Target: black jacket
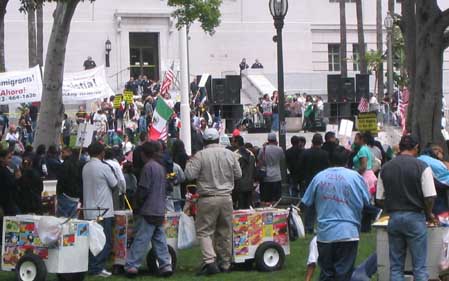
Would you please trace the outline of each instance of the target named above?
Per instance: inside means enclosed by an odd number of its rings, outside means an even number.
[[[240,167],[242,171],[242,178],[241,178],[235,182],[235,187],[236,191],[241,192],[245,192],[252,191],[255,177],[256,173],[256,160],[254,155],[250,151],[245,148],[241,148],[235,152],[239,157],[238,162],[239,160]]]
[[[286,150],[285,154],[287,167],[289,171],[292,178],[293,179],[298,183],[300,180],[300,157],[304,150],[298,147],[292,147],[287,150]]]
[[[80,163],[76,157],[73,156],[65,160],[61,166],[58,178],[57,187],[57,194],[60,195],[63,193],[71,197],[78,198],[82,198],[82,178],[81,174],[82,168]]]

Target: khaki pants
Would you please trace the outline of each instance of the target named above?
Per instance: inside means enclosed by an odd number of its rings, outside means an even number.
[[[224,269],[228,269],[231,265],[232,249],[232,218],[233,206],[231,196],[222,196],[218,197],[208,197],[200,198],[198,202],[198,212],[196,218],[197,237],[201,247],[203,264],[209,264],[215,262]]]

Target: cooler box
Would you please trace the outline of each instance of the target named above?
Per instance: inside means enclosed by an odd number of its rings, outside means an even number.
[[[3,222],[2,259],[1,265],[3,271],[10,271],[14,270],[16,265],[19,260],[26,252],[30,251],[42,258],[49,273],[71,273],[86,272],[88,269],[89,245],[89,225],[87,221],[77,220],[72,220],[62,225],[62,233],[58,245],[53,248],[49,248],[41,243],[36,227],[38,222],[42,216],[26,215],[16,216],[4,217]],[[65,219],[61,219],[61,223],[65,222]]]

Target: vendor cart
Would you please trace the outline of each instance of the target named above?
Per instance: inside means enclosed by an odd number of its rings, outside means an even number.
[[[31,215],[5,216],[3,220],[2,257],[1,266],[3,271],[15,271],[17,280],[24,281],[44,281],[47,277],[47,273],[56,273],[59,281],[80,281],[84,279],[85,274],[88,270],[89,242],[89,222],[80,220],[57,219],[52,217],[47,217]],[[43,244],[38,234],[37,226],[42,217],[55,220],[61,225],[62,229],[59,240],[51,247]]]
[[[128,210],[122,211],[115,211],[115,223],[113,231],[113,249],[112,253],[113,265],[113,273],[116,274],[122,272],[124,264],[125,266],[127,251],[131,246],[133,239],[134,232],[133,227],[134,223],[132,211]],[[178,229],[180,213],[168,212],[164,222],[164,226],[169,252],[171,256],[173,271],[176,267],[177,257],[176,259],[177,243]],[[154,251],[151,247],[151,242],[149,246],[149,251],[146,258],[147,266],[150,273],[157,273],[159,268],[158,262]]]
[[[439,268],[443,246],[443,237],[447,232],[449,228],[441,227],[427,227],[427,238],[428,242],[427,251],[427,268],[430,280],[439,280],[439,274],[440,270]],[[384,217],[372,225],[376,231],[376,246],[378,266],[378,280],[389,280],[390,267],[388,233],[387,231],[388,221],[388,217]],[[404,273],[404,275],[413,275],[413,270],[411,256],[409,251],[407,251]]]
[[[270,208],[261,208],[252,210],[239,210],[233,212],[233,262],[237,264],[243,263],[250,265],[254,262],[258,270],[263,271],[273,271],[281,269],[285,260],[285,256],[290,254],[290,250],[288,228],[288,217],[289,211],[284,209]]]

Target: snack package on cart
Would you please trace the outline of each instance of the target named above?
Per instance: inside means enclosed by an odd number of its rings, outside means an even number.
[[[86,272],[88,268],[89,242],[89,222],[80,220],[69,220],[45,216],[23,215],[17,216],[8,216],[3,218],[2,263],[1,261],[2,270],[7,271],[12,271],[24,256],[33,254],[45,263],[46,270],[50,273],[73,273]],[[49,246],[42,241],[40,235],[45,236],[44,234],[48,229],[50,232],[46,239],[51,242],[55,239],[57,241]],[[54,228],[54,222],[60,223],[60,229]],[[38,222],[41,228],[38,233]]]
[[[283,250],[285,255],[290,254],[289,236],[288,229],[288,210],[272,208],[261,208],[261,209],[233,211],[233,256],[234,262],[239,263],[255,258],[256,252],[260,245],[266,242],[273,242],[280,246]]]

